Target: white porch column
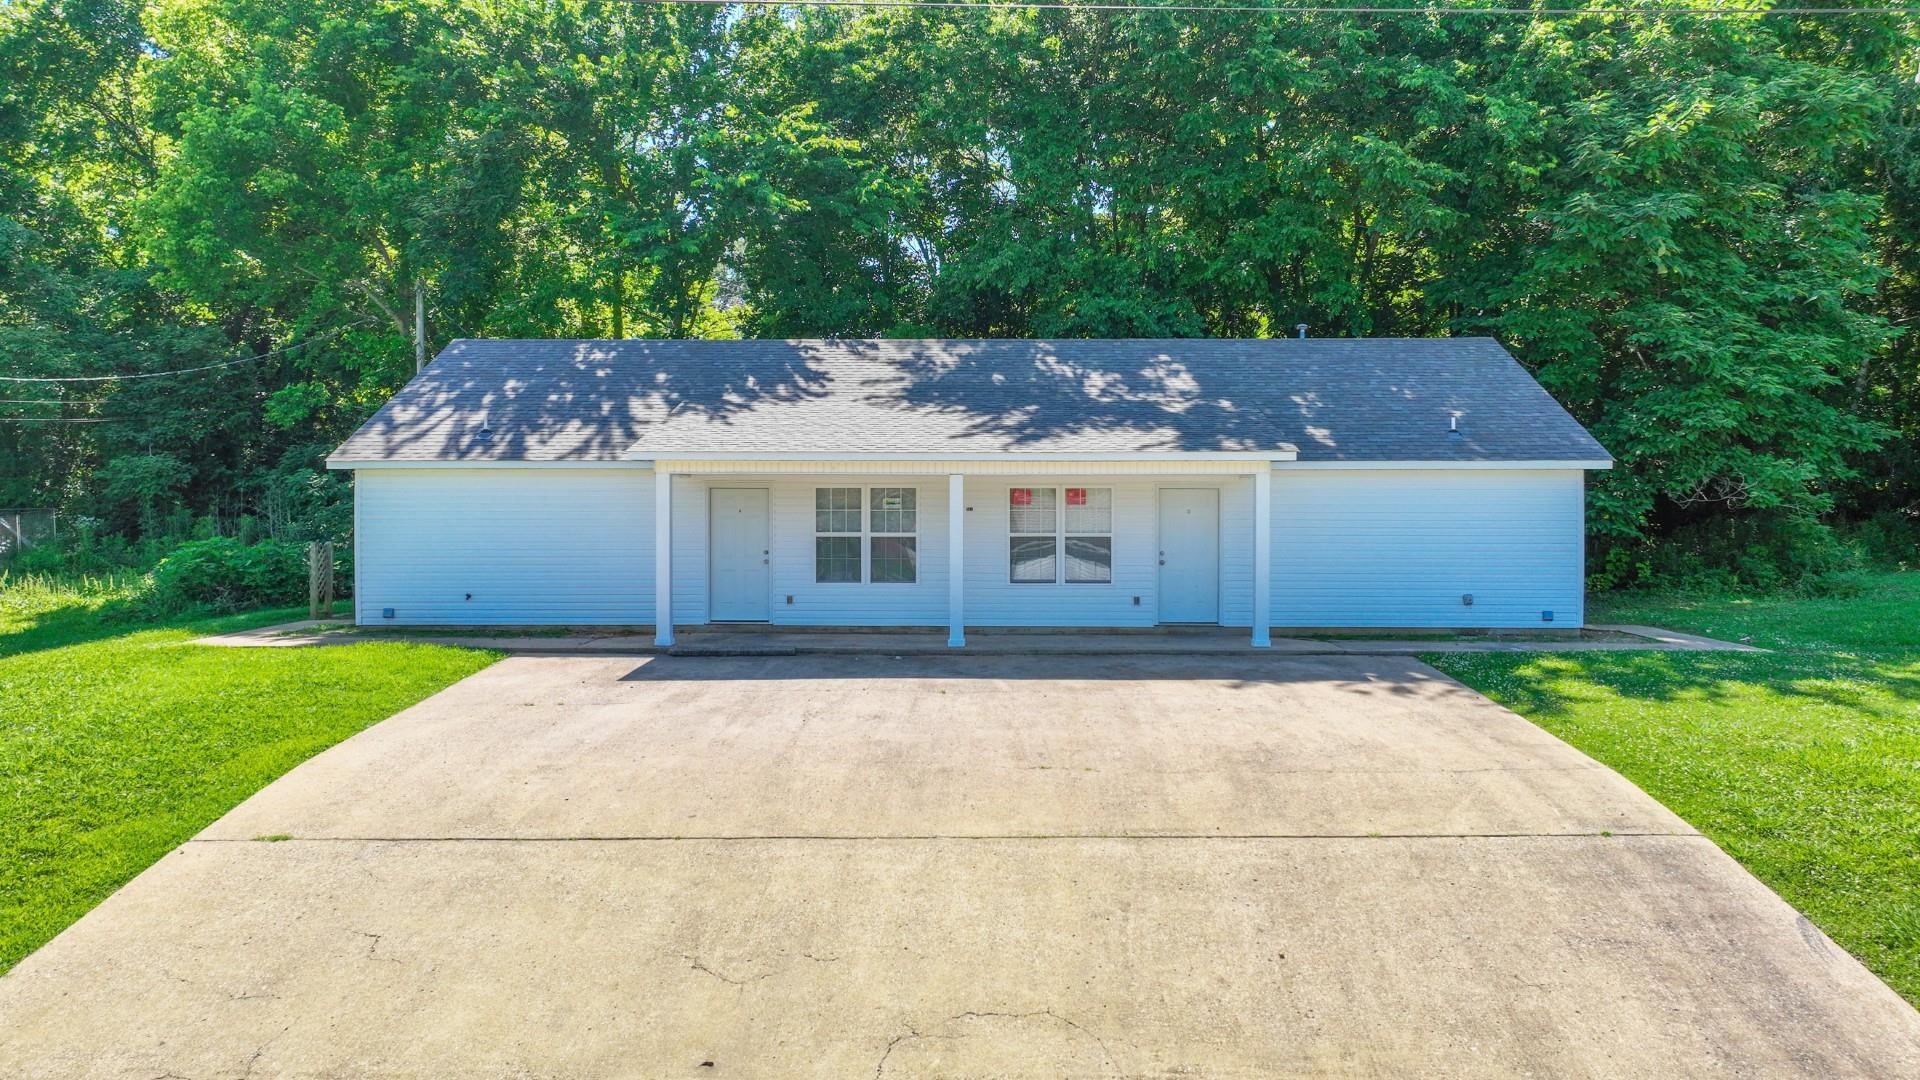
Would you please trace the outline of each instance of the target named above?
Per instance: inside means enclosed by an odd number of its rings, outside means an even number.
[[[1272,550],[1271,528],[1272,522],[1271,497],[1272,471],[1270,464],[1263,461],[1254,476],[1254,485],[1253,620],[1251,640],[1252,647],[1270,647],[1271,601],[1270,585]]]
[[[954,472],[948,476],[948,516],[949,526],[948,549],[948,570],[949,582],[948,599],[949,647],[964,648],[965,538],[965,476]]]
[[[654,572],[656,645],[665,648],[674,644],[672,603],[673,581],[672,556],[672,473],[656,466],[653,477],[655,497],[655,559]]]

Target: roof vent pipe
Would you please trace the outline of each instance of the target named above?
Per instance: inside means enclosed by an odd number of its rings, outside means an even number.
[[[1296,325],[1297,337],[1304,340],[1307,336],[1308,324],[1302,323]]]

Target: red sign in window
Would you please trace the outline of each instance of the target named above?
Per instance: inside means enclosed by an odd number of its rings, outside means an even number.
[[[1011,490],[1011,505],[1018,507],[1030,506],[1032,502],[1032,489],[1015,488]]]
[[[1087,504],[1087,489],[1081,488],[1067,488],[1066,493],[1066,501],[1069,506],[1083,506]]]

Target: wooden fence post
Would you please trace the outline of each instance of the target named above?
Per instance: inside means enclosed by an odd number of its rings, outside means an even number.
[[[331,617],[334,597],[334,575],[333,543],[317,541],[309,544],[308,552],[309,574],[309,618],[322,619]]]

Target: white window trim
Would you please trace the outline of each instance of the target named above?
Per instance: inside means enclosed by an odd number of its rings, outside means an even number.
[[[1108,530],[1103,533],[1076,531],[1071,535],[1086,537],[1105,536],[1109,541],[1109,578],[1104,581],[1071,581],[1067,579],[1066,528],[1067,505],[1065,492],[1070,488],[1082,488],[1088,491],[1103,490],[1109,492],[1109,514],[1118,514],[1117,490],[1111,485],[1062,483],[1058,484],[1015,484],[1007,487],[1002,504],[1008,515],[1004,538],[1004,549],[1007,555],[1006,581],[1013,586],[1061,586],[1087,587],[1112,586],[1117,583],[1114,564],[1118,556],[1111,542],[1117,539],[1117,531],[1111,516]],[[1014,579],[1011,542],[1015,537],[1032,538],[1046,535],[1042,533],[1015,533],[1012,529],[1012,510],[1011,491],[1051,489],[1054,493],[1054,510],[1055,574],[1052,581],[1024,581]]]
[[[858,585],[864,583],[866,573],[864,549],[858,550],[857,557],[860,568],[860,579],[855,581],[822,581],[819,577],[820,569],[819,540],[823,538],[841,539],[855,538],[858,546],[864,544],[864,529],[865,519],[864,508],[865,490],[855,485],[828,484],[815,486],[812,490],[813,537],[815,542],[810,553],[815,585],[828,587]],[[821,531],[818,520],[820,491],[851,490],[856,492],[854,510],[860,515],[861,529],[851,531],[841,530]],[[838,508],[830,508],[828,512],[835,513],[844,512]]]
[[[814,538],[859,538],[860,580],[845,582],[823,582],[818,579],[818,547],[814,546],[813,563],[816,587],[839,588],[862,586],[892,587],[920,585],[918,570],[920,509],[917,484],[897,484],[857,485],[853,484],[815,484],[812,489],[816,511],[819,490],[851,489],[859,491],[858,506],[861,529],[857,532],[821,532],[815,520]],[[872,541],[876,536],[884,538],[914,538],[916,555],[914,580],[901,582],[872,582]],[[872,492],[877,489],[900,489],[914,492],[914,530],[910,532],[875,532],[872,527]]]
[[[918,489],[915,485],[895,484],[882,484],[863,488],[862,513],[863,532],[862,543],[862,563],[863,583],[878,586],[909,586],[919,584],[919,506]],[[908,581],[896,581],[876,582],[871,580],[873,559],[873,542],[875,538],[910,538],[914,540],[913,580]],[[878,531],[872,527],[873,491],[891,489],[913,492],[913,513],[914,529],[910,531]]]

